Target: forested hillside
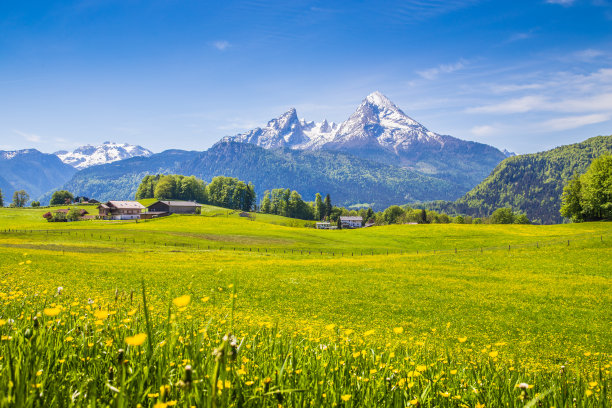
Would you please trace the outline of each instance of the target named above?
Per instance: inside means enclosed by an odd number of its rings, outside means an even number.
[[[397,203],[430,200],[439,198],[450,200],[458,198],[465,190],[447,181],[423,175],[413,171],[358,158],[344,154],[322,151],[299,151],[287,149],[267,150],[251,144],[231,142],[221,142],[204,152],[166,151],[147,158],[140,157],[88,168],[79,172],[63,188],[77,194],[102,200],[117,199],[133,199],[144,176],[152,174],[181,174],[187,176],[193,175],[207,182],[220,175],[237,178],[254,184],[258,200],[262,198],[264,191],[281,187],[299,191],[308,200],[314,199],[315,193],[331,194],[336,204],[347,206],[355,204],[368,204],[380,209]]]
[[[485,180],[454,203],[430,203],[429,208],[467,214],[475,216],[488,216],[497,208],[510,207],[525,212],[530,219],[548,224],[560,222],[563,220],[559,212],[561,204],[561,196],[565,183],[576,173],[583,174],[595,157],[612,153],[612,136],[598,136],[576,144],[562,146],[548,151],[511,157],[501,162]]]

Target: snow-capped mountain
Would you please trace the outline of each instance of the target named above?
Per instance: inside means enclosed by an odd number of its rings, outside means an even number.
[[[125,143],[121,144],[110,142],[105,142],[104,144],[97,146],[88,145],[79,147],[72,152],[64,151],[59,151],[54,153],[65,163],[70,165],[79,170],[95,165],[104,164],[139,156],[150,157],[153,153],[149,150],[142,147]]]
[[[264,148],[271,149],[283,147],[298,149],[303,149],[318,146],[323,143],[330,141],[338,127],[334,122],[330,123],[325,120],[322,123],[308,122],[303,119],[299,119],[295,108],[292,108],[277,118],[270,120],[264,128],[256,128],[245,133],[240,134],[223,138],[222,141],[233,141],[254,144]]]
[[[221,142],[235,142],[250,143],[268,149],[287,148],[299,150],[318,150],[337,151],[387,164],[394,164],[413,169],[426,174],[438,175],[471,188],[488,175],[495,166],[507,156],[503,152],[489,145],[459,139],[451,136],[434,133],[410,117],[380,92],[374,92],[365,98],[350,117],[340,124],[330,123],[326,120],[320,123],[310,122],[299,118],[295,109],[291,109],[276,119],[270,120],[265,127],[259,128],[240,134],[223,138]]]

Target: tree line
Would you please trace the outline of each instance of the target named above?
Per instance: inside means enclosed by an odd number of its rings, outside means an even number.
[[[213,178],[209,184],[194,176],[170,175],[158,175],[146,175],[138,187],[135,198],[140,199],[154,198],[160,200],[175,200],[194,201],[204,204],[208,204],[237,210],[248,211],[252,210],[255,204],[256,197],[253,185],[232,177],[218,176]]]

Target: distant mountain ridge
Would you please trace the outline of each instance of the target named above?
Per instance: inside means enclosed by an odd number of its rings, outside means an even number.
[[[120,144],[112,142],[105,142],[101,145],[96,146],[88,145],[79,147],[72,152],[64,151],[60,151],[53,153],[57,156],[65,163],[70,165],[75,168],[81,170],[88,167],[96,165],[105,164],[134,157],[150,157],[153,153],[149,150],[140,146],[127,144],[127,143]]]
[[[493,168],[510,154],[485,144],[461,140],[457,138],[432,132],[406,114],[385,96],[379,92],[374,92],[366,97],[349,118],[340,124],[330,123],[325,120],[321,123],[309,122],[298,118],[296,110],[292,108],[278,118],[270,120],[265,127],[255,129],[233,136],[224,137],[221,142],[230,141],[253,144],[268,149],[288,148],[296,150],[312,151],[321,150],[340,152],[367,159],[408,168],[429,175],[449,180],[457,184],[466,191],[470,189],[488,175]]]
[[[6,206],[10,203],[13,192],[17,190],[25,190],[33,200],[53,189],[61,186],[66,182],[75,174],[77,170],[61,161],[58,157],[52,154],[42,153],[35,149],[22,149],[24,150],[6,151],[0,151],[0,188],[4,196]]]

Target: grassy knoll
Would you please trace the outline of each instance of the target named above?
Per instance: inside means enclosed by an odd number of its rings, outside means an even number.
[[[544,406],[609,406],[612,298],[612,238],[610,223],[547,226],[437,225],[380,227],[350,231],[325,231],[276,225],[259,216],[253,222],[236,216],[174,216],[147,222],[84,222],[47,224],[30,210],[4,210],[0,210],[0,230],[19,229],[29,232],[0,233],[0,392],[1,405],[58,405],[72,400],[87,405],[97,398],[102,405],[125,406],[177,403],[182,406],[468,406],[523,406],[538,395]],[[150,313],[147,325],[140,282],[146,283]],[[148,336],[142,344],[128,338],[140,332]],[[181,295],[191,296],[188,304],[181,304]]]

